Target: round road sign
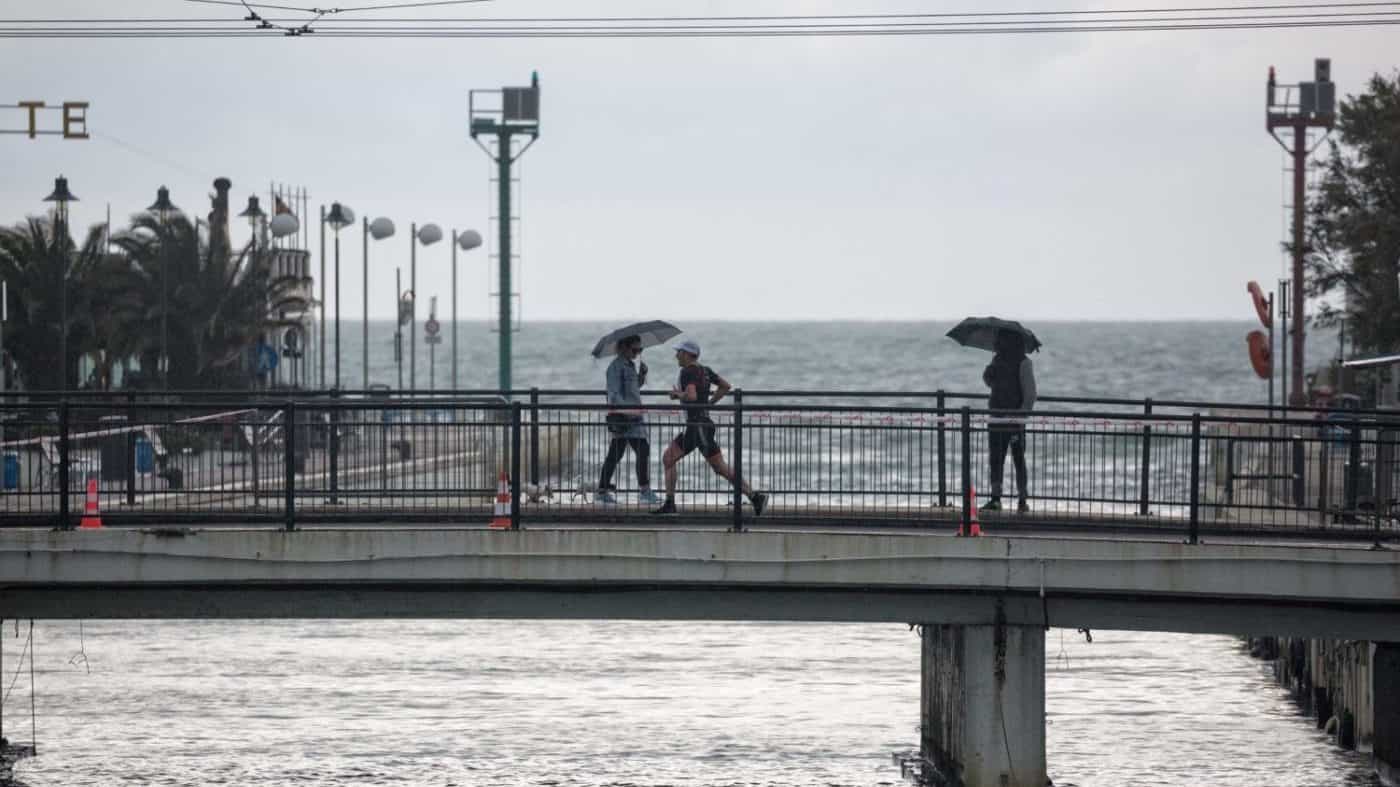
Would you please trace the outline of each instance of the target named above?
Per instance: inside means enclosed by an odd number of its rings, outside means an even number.
[[[424,329],[427,335],[434,336],[440,332],[441,325],[435,318],[429,318],[424,325]]]

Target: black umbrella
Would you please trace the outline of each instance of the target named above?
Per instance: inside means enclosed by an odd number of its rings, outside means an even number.
[[[995,352],[995,339],[998,332],[1003,330],[1018,334],[1023,337],[1026,352],[1035,352],[1041,347],[1041,343],[1033,333],[1018,322],[991,317],[968,317],[950,330],[946,335],[964,346]]]
[[[635,323],[616,329],[601,337],[591,352],[595,359],[614,352],[617,342],[630,336],[639,337],[643,347],[657,346],[680,334],[681,330],[668,322],[656,320]]]

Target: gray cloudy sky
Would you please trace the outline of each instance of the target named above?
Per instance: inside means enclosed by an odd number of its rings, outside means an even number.
[[[543,84],[542,139],[524,156],[524,312],[526,319],[666,316],[672,318],[947,319],[978,312],[1039,319],[1251,318],[1245,280],[1274,281],[1280,273],[1282,151],[1264,132],[1265,69],[1275,64],[1284,83],[1311,78],[1313,56],[1331,56],[1340,94],[1355,93],[1372,73],[1400,65],[1397,27],[1328,30],[1160,32],[1005,36],[666,40],[15,40],[0,41],[0,102],[91,100],[89,142],[1,136],[0,220],[11,223],[39,210],[56,174],[66,174],[80,199],[74,222],[100,221],[108,202],[117,221],[149,204],[163,182],[178,205],[205,214],[214,177],[232,178],[236,205],[274,181],[306,185],[316,201],[342,200],[362,215],[391,217],[400,235],[371,248],[371,316],[391,316],[394,264],[407,265],[409,221],[485,230],[491,202],[489,161],[467,136],[467,90],[522,84],[538,69]],[[495,0],[431,15],[584,15],[958,11],[973,4],[924,1]],[[237,10],[166,0],[5,0],[4,17],[238,15]],[[468,317],[487,317],[485,257],[480,250],[462,258],[462,302]],[[445,242],[420,252],[420,294],[448,296],[448,248]],[[345,314],[360,315],[359,235],[347,232],[343,248]],[[1073,2],[1007,3],[1006,9],[1077,7]],[[6,109],[4,128],[20,127],[24,116]]]

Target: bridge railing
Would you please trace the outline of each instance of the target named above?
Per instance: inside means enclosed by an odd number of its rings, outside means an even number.
[[[0,522],[16,525],[76,526],[85,512],[90,478],[106,524],[270,523],[285,527],[338,522],[437,522],[483,524],[496,518],[501,483],[511,492],[504,516],[510,526],[684,522],[743,528],[755,522],[751,502],[696,452],[677,464],[678,517],[655,517],[639,488],[636,457],[629,449],[612,473],[614,503],[603,502],[601,469],[613,441],[606,404],[567,392],[534,391],[513,401],[488,394],[398,397],[340,395],[279,400],[267,397],[43,398],[0,404]],[[838,394],[780,397],[739,392],[710,411],[724,462],[768,498],[764,524],[950,528],[973,521],[975,501],[988,528],[1140,528],[1177,533],[1188,540],[1212,533],[1394,538],[1400,474],[1395,448],[1400,420],[1379,413],[1308,413],[1284,418],[1244,407],[1203,413],[1137,402],[1010,415],[980,409],[948,395],[892,406],[888,397]],[[685,414],[674,402],[636,407],[622,437],[646,436],[649,483],[659,494],[665,485],[661,457],[669,443],[686,432]],[[984,509],[994,487],[990,458],[994,446],[1006,449],[1000,512]],[[1020,493],[1013,461],[1019,443],[1028,467],[1026,513],[1015,512]]]

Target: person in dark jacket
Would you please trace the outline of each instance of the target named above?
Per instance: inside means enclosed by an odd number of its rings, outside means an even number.
[[[1018,512],[1028,512],[1028,474],[1025,456],[1026,433],[1024,421],[1000,415],[995,411],[1022,414],[1033,409],[1037,395],[1032,362],[1027,356],[1023,337],[1018,332],[1002,330],[996,336],[994,357],[983,373],[983,381],[991,389],[988,409],[994,411],[989,429],[991,498],[981,509],[998,512],[1001,508],[1005,459],[1009,448],[1015,469],[1018,498]]]

